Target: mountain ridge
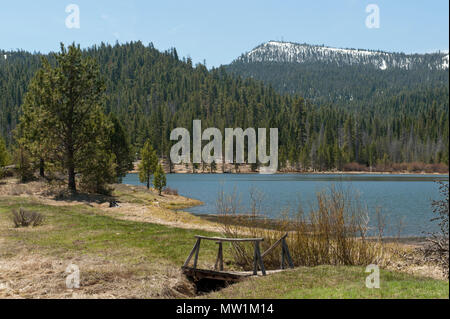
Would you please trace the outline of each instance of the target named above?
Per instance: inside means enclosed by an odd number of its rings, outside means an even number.
[[[419,53],[409,54],[376,50],[345,48],[338,48],[322,45],[301,44],[292,42],[278,41],[272,40],[261,44],[237,58],[231,63],[240,62],[252,63],[258,62],[299,63],[319,62],[336,64],[337,66],[359,64],[373,66],[378,69],[383,70],[390,68],[396,68],[410,70],[424,67],[432,70],[445,70],[449,68],[449,54],[440,52],[420,54]]]

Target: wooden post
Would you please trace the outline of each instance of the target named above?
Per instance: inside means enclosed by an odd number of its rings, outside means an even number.
[[[200,240],[201,239],[197,239],[197,240],[194,246],[185,262],[183,266],[183,267],[187,267],[189,263],[192,258],[192,257],[196,251],[198,246],[199,246]]]
[[[281,269],[285,270],[283,269],[285,269],[285,252],[284,247],[282,244],[281,257]]]
[[[195,252],[194,262],[193,269],[195,270],[197,266],[198,258],[200,247],[201,239],[199,238],[198,237],[197,248]]]
[[[255,241],[254,244],[254,264],[253,275],[257,275],[258,265],[258,257],[257,248],[258,242]]]
[[[282,245],[282,246],[285,252],[289,266],[290,268],[294,268],[294,265],[288,248],[287,244],[284,239]]]
[[[267,275],[266,274],[265,268],[263,262],[261,255],[260,249],[259,246],[259,242],[256,242],[256,249],[257,257],[263,276]]]
[[[214,269],[217,270],[219,268],[220,271],[223,271],[224,267],[223,266],[223,247],[222,242],[218,242],[219,246],[217,259],[215,264]]]

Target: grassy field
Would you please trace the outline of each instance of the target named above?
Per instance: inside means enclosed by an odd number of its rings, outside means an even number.
[[[9,289],[0,288],[0,297],[21,298],[166,298],[195,297],[193,285],[181,275],[180,268],[195,242],[194,235],[220,235],[207,230],[189,229],[133,220],[123,219],[124,211],[117,208],[108,209],[88,202],[47,201],[31,196],[0,196],[0,284]],[[367,275],[361,267],[343,267],[321,266],[310,268],[304,267],[266,277],[254,278],[204,296],[210,298],[448,298],[449,281],[422,278],[396,272],[381,271],[381,289],[367,289],[364,284]],[[116,195],[123,203],[128,200],[141,208],[153,205],[147,213],[152,214],[159,207],[159,215],[164,216],[181,214],[183,222],[188,223],[191,215],[167,210],[171,207],[189,206],[178,199],[158,196],[134,189],[122,188]],[[45,217],[45,224],[34,228],[14,228],[11,219],[11,210],[21,207],[42,213]],[[70,262],[80,266],[81,288],[75,291],[68,291],[65,286],[65,268]],[[217,251],[217,245],[213,242],[203,242],[198,266],[212,269]],[[226,269],[235,268],[231,262],[228,246],[225,250]],[[194,225],[201,225],[193,216]]]
[[[90,201],[59,200],[49,199],[24,193],[19,196],[0,196],[0,288],[9,283],[9,290],[0,289],[0,297],[27,298],[78,298],[148,298],[193,296],[194,288],[181,274],[180,268],[195,243],[194,235],[212,235],[209,231],[170,226],[126,219],[147,219],[149,215],[155,216],[169,224],[174,223],[191,222],[195,225],[205,226],[196,218],[186,213],[169,210],[166,206],[185,207],[192,205],[192,201],[177,197],[165,196],[161,197],[145,190],[119,187],[116,197],[121,203],[122,207],[110,208],[107,202],[101,204],[99,198],[90,198]],[[11,218],[12,210],[18,208],[39,212],[46,216],[44,225],[33,228],[14,228]],[[72,263],[79,266],[81,275],[81,290],[67,292],[65,285],[65,268]],[[199,262],[201,267],[211,267],[215,260],[217,246],[212,242],[203,244]],[[126,216],[125,211],[136,209],[133,216]],[[128,203],[127,200],[139,202],[134,204]]]
[[[10,199],[0,199],[0,213],[3,224],[7,224],[9,220],[11,209],[22,208],[43,213],[47,222],[41,227],[22,229],[2,229],[2,234],[12,241],[24,243],[62,257],[71,256],[75,254],[91,254],[101,257],[107,257],[112,255],[119,261],[124,261],[128,263],[137,263],[143,260],[150,260],[162,263],[171,263],[175,265],[181,265],[195,242],[194,235],[199,234],[208,235],[208,232],[175,228],[156,224],[119,220],[105,215],[94,208],[84,205],[60,206],[53,206],[33,203],[26,199]],[[206,260],[213,259],[214,243],[202,245],[202,252]]]
[[[385,298],[393,299],[402,298],[449,298],[449,282],[426,278],[416,277],[402,273],[381,270],[380,277],[380,289],[368,289],[365,285],[366,274],[364,268],[347,266],[319,266],[317,267],[302,267],[264,277],[252,278],[248,280],[207,295],[206,298],[223,298],[227,299],[240,298],[246,299],[251,298],[313,299],[334,298],[344,299],[374,298],[378,299]]]

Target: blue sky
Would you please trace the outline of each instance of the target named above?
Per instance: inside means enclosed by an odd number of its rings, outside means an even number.
[[[195,63],[206,60],[208,67],[228,63],[241,54],[266,41],[277,40],[314,44],[323,44],[336,47],[375,49],[408,53],[415,52],[423,53],[449,49],[449,0],[426,1],[422,0],[318,0],[314,1],[288,0],[207,0],[166,0],[162,1],[136,0],[107,1],[103,0],[42,0],[38,1],[2,0],[0,7],[0,49],[9,50],[21,49],[44,52],[58,50],[60,41],[67,43],[75,41],[85,47],[102,42],[114,43],[140,40],[146,44],[152,42],[160,50],[176,47],[180,56],[191,56]],[[64,23],[68,15],[65,11],[66,6],[73,3],[80,7],[80,29],[68,29]],[[380,29],[368,29],[364,23],[368,14],[365,10],[367,5],[374,3],[380,8]]]

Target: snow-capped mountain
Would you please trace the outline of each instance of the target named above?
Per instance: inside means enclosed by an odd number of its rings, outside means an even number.
[[[420,68],[427,68],[433,70],[444,70],[449,68],[449,53],[415,54],[393,53],[388,52],[356,49],[345,49],[287,42],[269,41],[242,55],[236,61],[249,63],[256,62],[306,63],[320,62],[325,64],[332,63],[340,66],[349,65],[362,65],[373,66],[378,69],[383,70],[391,68],[398,68],[408,70]]]

